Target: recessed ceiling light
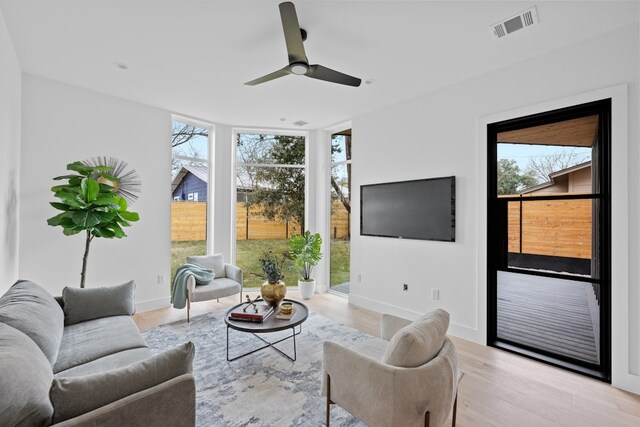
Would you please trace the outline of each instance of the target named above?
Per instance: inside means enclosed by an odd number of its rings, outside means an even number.
[[[375,79],[371,78],[367,78],[364,82],[365,84],[370,85],[374,83],[375,81]]]
[[[122,70],[127,70],[128,68],[129,67],[125,64],[121,62],[114,62],[114,65],[118,68]]]

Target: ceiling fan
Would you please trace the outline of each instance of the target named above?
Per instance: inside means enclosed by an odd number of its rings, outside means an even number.
[[[361,83],[361,79],[333,70],[318,64],[310,64],[306,56],[303,43],[306,38],[306,31],[300,28],[294,4],[290,2],[283,2],[279,6],[288,54],[289,64],[282,69],[245,83],[245,85],[253,86],[291,74],[302,75],[316,79],[351,86],[358,87]]]

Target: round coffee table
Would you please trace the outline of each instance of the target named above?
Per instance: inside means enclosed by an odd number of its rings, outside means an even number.
[[[262,323],[257,323],[234,320],[229,318],[229,314],[235,309],[248,303],[238,304],[228,310],[225,316],[225,322],[227,326],[227,361],[233,361],[270,347],[292,361],[296,361],[296,344],[295,337],[301,333],[302,329],[302,324],[308,317],[309,312],[307,307],[302,303],[294,300],[284,299],[283,301],[292,303],[295,311],[291,319],[286,320],[282,319],[277,319],[274,313]],[[265,343],[266,345],[232,358],[229,357],[229,329],[233,329],[240,332],[250,333]],[[271,333],[281,331],[285,331],[290,328],[292,334],[278,340],[271,342],[264,339],[257,334]],[[279,349],[274,345],[289,339],[293,339],[293,358]]]

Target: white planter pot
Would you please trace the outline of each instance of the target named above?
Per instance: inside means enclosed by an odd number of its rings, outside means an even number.
[[[298,280],[298,285],[300,293],[303,299],[311,299],[313,295],[315,292],[316,283],[315,279],[310,280],[312,281],[306,281]]]

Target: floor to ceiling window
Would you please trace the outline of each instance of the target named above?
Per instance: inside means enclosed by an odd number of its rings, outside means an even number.
[[[331,192],[330,201],[331,205],[329,258],[330,262],[330,289],[345,294],[349,294],[350,266],[350,226],[351,204],[351,129],[332,134],[331,145]]]
[[[306,138],[302,136],[242,132],[235,135],[236,214],[235,222],[236,232],[236,246],[235,263],[244,270],[244,287],[259,287],[264,280],[259,261],[265,252],[271,251],[279,258],[284,259],[284,283],[295,286],[298,279],[296,271],[288,266],[292,263],[287,259],[289,238],[293,235],[302,233],[305,228],[305,184]]]
[[[610,379],[610,261],[611,255],[610,232],[610,132],[609,128],[610,100],[597,102],[489,125],[488,252],[488,335],[490,344],[606,380]]]
[[[194,255],[205,255],[207,250],[207,214],[209,194],[208,178],[209,174],[209,154],[211,127],[205,124],[175,118],[172,124],[172,173],[171,196],[172,201],[171,214],[171,284],[177,268],[186,262],[186,257]]]

